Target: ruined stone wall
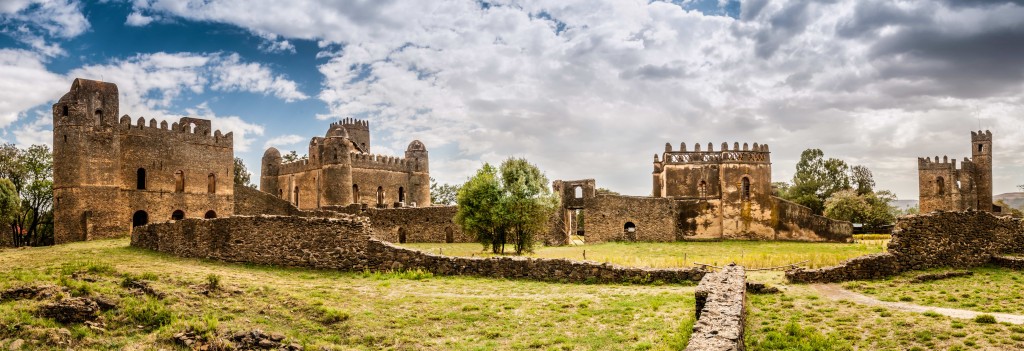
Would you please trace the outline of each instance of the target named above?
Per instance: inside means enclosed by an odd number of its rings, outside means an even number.
[[[961,212],[941,212],[901,217],[895,226],[887,253],[865,256],[852,259],[835,266],[811,270],[797,269],[786,272],[787,279],[794,282],[836,282],[863,279],[876,279],[894,275],[904,271],[944,267],[951,268],[971,268],[991,262],[995,256],[1014,253],[1024,253],[1024,231],[1020,220],[995,216],[985,211],[965,211]]]
[[[1024,257],[1008,256],[994,256],[991,261],[993,265],[1016,270],[1024,270]]]
[[[665,242],[679,240],[676,236],[676,215],[673,200],[666,198],[640,197],[601,194],[594,197],[587,206],[585,210],[585,219],[586,241],[590,243],[595,243],[611,241],[644,241]],[[635,226],[635,232],[628,232],[625,226],[630,223]]]
[[[989,211],[993,210],[992,202],[993,198],[992,189],[992,133],[988,131],[971,131],[971,158],[964,158],[961,168],[957,169],[956,160],[943,155],[941,161],[939,156],[918,158],[920,206],[921,214],[939,210],[944,211],[955,211],[974,210]]]
[[[722,162],[721,169],[721,186],[722,190],[721,201],[722,237],[729,239],[763,239],[775,237],[776,232],[772,222],[774,201],[771,195],[771,168],[769,163],[752,161],[727,161]],[[763,154],[753,154],[761,156],[768,157]]]
[[[167,223],[154,224],[138,228],[132,236],[132,246],[163,252],[182,257],[203,258],[234,262],[347,270],[351,271],[420,269],[441,275],[466,275],[488,277],[568,282],[644,283],[656,282],[674,283],[699,281],[706,272],[701,269],[656,269],[632,268],[602,263],[556,259],[537,259],[517,257],[485,258],[470,258],[441,256],[403,248],[372,238],[368,220],[353,215],[342,219],[305,218],[277,216],[237,217],[206,220],[190,219]]]
[[[470,235],[464,233],[454,220],[457,210],[456,206],[434,206],[428,207],[385,209],[370,208],[360,214],[370,218],[375,238],[391,242],[400,243],[412,242],[419,243],[461,243],[474,242],[474,238]]]
[[[777,197],[773,197],[776,207],[773,211],[775,216],[772,220],[776,230],[773,240],[821,241],[842,242],[848,242],[852,240],[853,229],[851,222],[840,221],[813,214],[812,209]]]
[[[302,216],[303,212],[290,203],[276,196],[245,186],[236,185],[234,191],[235,211],[235,215],[244,216],[270,215],[291,216]]]
[[[740,351],[744,350],[746,288],[745,269],[741,266],[730,265],[725,267],[721,271],[708,274],[703,277],[695,291],[696,307],[696,321],[688,344],[685,350],[696,351]]]

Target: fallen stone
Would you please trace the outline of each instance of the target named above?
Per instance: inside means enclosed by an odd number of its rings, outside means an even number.
[[[42,285],[38,286],[24,286],[11,288],[0,292],[0,302],[13,301],[25,299],[45,299],[56,295],[61,289],[55,286],[49,285]]]
[[[148,295],[161,299],[165,298],[165,294],[151,287],[148,282],[139,279],[131,278],[127,278],[122,282],[121,286],[125,288],[136,290],[140,291]]]
[[[973,275],[973,272],[969,271],[954,271],[950,272],[937,273],[918,275],[911,279],[911,283],[920,283],[956,277],[969,276]]]
[[[749,281],[746,284],[746,290],[751,293],[756,294],[773,294],[781,292],[777,287],[769,286],[764,283]]]
[[[50,318],[64,324],[77,323],[94,320],[97,316],[99,308],[94,300],[87,298],[68,298],[62,300],[42,305],[38,311],[39,315],[46,318]]]

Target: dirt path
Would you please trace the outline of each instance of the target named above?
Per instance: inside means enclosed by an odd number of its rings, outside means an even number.
[[[845,300],[861,304],[873,306],[879,306],[895,310],[910,312],[922,313],[930,311],[954,318],[972,319],[981,314],[988,314],[994,316],[997,321],[1015,324],[1024,324],[1024,315],[1020,315],[999,313],[988,313],[959,309],[939,307],[925,306],[902,302],[894,302],[882,301],[875,298],[845,289],[836,284],[814,284],[813,288],[823,295],[833,300]]]

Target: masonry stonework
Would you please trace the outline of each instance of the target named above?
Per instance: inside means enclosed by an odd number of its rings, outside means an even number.
[[[971,140],[972,158],[965,158],[958,169],[956,159],[950,159],[945,155],[940,161],[939,156],[918,158],[920,209],[921,214],[937,210],[950,211],[979,210],[984,211],[993,211],[992,165],[992,133],[988,131],[971,132]]]
[[[705,275],[695,290],[696,320],[689,342],[685,350],[692,351],[741,351],[745,349],[744,341],[746,309],[746,280],[744,266],[729,265],[716,272]]]
[[[326,206],[346,206],[352,204],[366,204],[372,207],[381,208],[415,206],[426,207],[431,205],[429,188],[430,184],[428,153],[423,143],[417,140],[412,141],[407,147],[404,158],[372,154],[369,133],[369,122],[349,118],[332,124],[324,137],[313,137],[309,143],[308,158],[283,164],[281,153],[275,148],[267,149],[262,160],[260,190],[277,196],[304,210],[319,208]]]
[[[171,124],[141,117],[135,120],[127,115],[119,116],[119,99],[117,86],[110,83],[77,78],[69,90],[52,108],[53,121],[54,241],[58,243],[127,236],[133,227],[153,222],[184,218],[222,217],[233,215],[233,134],[214,131],[209,120],[185,117]]]

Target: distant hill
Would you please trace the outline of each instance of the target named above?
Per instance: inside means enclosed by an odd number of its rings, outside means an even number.
[[[1014,192],[1010,193],[1006,193],[997,195],[994,196],[994,201],[1002,200],[1013,208],[1020,209],[1024,206],[1024,192]]]
[[[909,208],[917,206],[919,202],[918,200],[896,200],[892,202],[891,201],[890,205],[894,206],[901,210],[905,210]]]

